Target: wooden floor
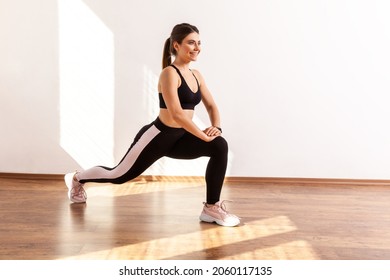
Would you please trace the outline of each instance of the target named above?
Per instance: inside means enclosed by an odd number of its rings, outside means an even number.
[[[87,204],[69,204],[66,189],[61,179],[28,179],[0,178],[0,259],[16,260],[53,259],[117,259],[157,260],[170,259],[201,260],[216,259],[284,260],[347,259],[377,260],[390,259],[390,187],[381,185],[342,185],[249,183],[241,182],[227,183],[223,190],[223,198],[235,201],[228,204],[228,209],[242,218],[242,226],[232,228],[203,223],[198,219],[202,206],[205,190],[202,182],[198,180],[187,181],[155,182],[138,181],[121,185],[91,184],[86,187],[89,196]]]

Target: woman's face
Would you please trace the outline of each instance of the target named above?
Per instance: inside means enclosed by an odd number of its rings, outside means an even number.
[[[199,38],[199,34],[195,32],[193,32],[186,36],[183,40],[181,44],[176,43],[175,41],[174,46],[175,50],[176,48],[177,56],[186,61],[196,61],[197,59],[198,54],[200,53],[201,47],[200,48],[201,43]]]

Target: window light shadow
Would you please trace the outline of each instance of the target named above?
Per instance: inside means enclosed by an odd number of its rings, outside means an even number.
[[[59,32],[59,68],[60,90],[60,145],[83,169],[98,163],[112,165],[114,161],[113,151],[114,147],[114,46],[113,35],[109,28],[80,0],[58,0]]]
[[[144,259],[162,260],[165,259],[213,259],[214,252],[222,250],[227,252],[217,254],[219,256],[223,255],[225,259],[293,259],[297,254],[308,259],[316,259],[317,257],[313,249],[309,243],[303,240],[291,240],[289,234],[297,230],[296,226],[292,222],[287,216],[276,216],[271,218],[251,221],[242,226],[233,228],[223,227],[208,224],[203,228],[204,223],[200,223],[201,230],[193,232],[131,244],[98,251],[90,252],[63,258],[64,259],[114,259],[118,260],[123,259],[139,259],[139,252],[143,252]],[[276,245],[265,245],[262,241],[279,235],[283,241]],[[236,252],[236,254],[229,254],[228,252]],[[191,240],[191,245],[189,246],[188,240]],[[250,251],[246,248],[252,248]],[[282,238],[286,235],[285,239]]]

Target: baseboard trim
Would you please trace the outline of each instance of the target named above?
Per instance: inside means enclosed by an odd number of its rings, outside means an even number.
[[[63,179],[64,175],[62,174],[45,174],[27,173],[0,173],[0,178],[3,179],[9,179],[28,180],[56,180]]]
[[[371,185],[380,186],[390,186],[390,180],[368,179],[350,179],[328,178],[305,178],[283,177],[227,177],[226,182],[234,184],[234,183],[243,184],[271,184],[302,185],[340,185],[363,186],[367,186]]]
[[[229,176],[225,178],[225,183],[234,184],[260,185],[264,184],[293,185],[338,185],[361,186],[368,186],[372,185],[379,186],[386,186],[390,187],[390,180],[372,179],[348,179],[326,178],[304,178],[282,177],[241,177]],[[203,176],[178,176],[146,175],[140,175],[137,179],[133,180],[134,182],[138,181],[153,182],[197,182],[201,183],[205,181]],[[7,179],[32,180],[63,180],[63,174],[43,174],[21,173],[0,173],[0,178]]]

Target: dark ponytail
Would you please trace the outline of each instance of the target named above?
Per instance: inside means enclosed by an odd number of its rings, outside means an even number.
[[[172,60],[171,62],[171,40],[169,37],[165,42],[163,52],[162,63],[162,67],[163,69],[171,64]]]
[[[172,31],[170,36],[165,42],[163,52],[162,63],[162,67],[163,69],[168,66],[172,63],[172,55],[176,55],[176,51],[173,47],[173,43],[176,42],[180,44],[181,44],[184,38],[191,33],[195,32],[199,34],[199,31],[197,27],[189,24],[187,23],[183,23],[175,26]]]

